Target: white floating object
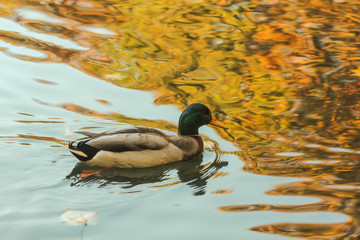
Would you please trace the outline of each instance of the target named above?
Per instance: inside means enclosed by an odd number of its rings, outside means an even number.
[[[285,152],[281,153],[278,153],[274,155],[280,156],[291,157],[295,157],[303,155],[303,153],[293,152]]]
[[[61,219],[63,223],[70,225],[78,225],[83,224],[96,225],[98,222],[98,213],[94,212],[85,211],[68,209],[61,215]]]

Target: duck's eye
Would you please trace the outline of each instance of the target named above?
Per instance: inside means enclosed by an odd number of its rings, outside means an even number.
[[[203,110],[202,113],[207,115],[208,113],[209,115],[209,111],[205,110]]]

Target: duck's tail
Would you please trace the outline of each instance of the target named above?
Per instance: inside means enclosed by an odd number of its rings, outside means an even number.
[[[88,141],[73,141],[68,143],[68,150],[78,159],[81,161],[87,161],[92,159],[96,154],[96,153],[100,150],[85,143]]]
[[[71,153],[76,154],[83,157],[87,158],[88,156],[84,153],[81,151],[80,151],[70,148],[70,142],[69,145],[67,148]]]

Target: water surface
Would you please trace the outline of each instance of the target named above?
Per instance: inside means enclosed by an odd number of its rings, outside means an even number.
[[[0,1],[0,106],[1,116],[0,135],[2,172],[0,176],[2,193],[0,213],[2,238],[7,239],[145,239],[234,239],[357,239],[360,232],[359,217],[360,101],[359,4],[353,1],[307,1],[303,3],[291,1],[79,1]],[[194,101],[208,105],[216,117],[230,128],[226,130],[208,127],[201,128],[201,133],[210,144],[203,154],[192,161],[177,163],[146,169],[114,169],[91,177],[81,178],[80,173],[89,167],[77,163],[73,156],[63,147],[67,141],[76,137],[71,130],[99,131],[135,125],[154,127],[175,135],[178,118],[184,108]],[[98,213],[99,221],[95,226],[69,226],[61,222],[60,216],[67,208]]]

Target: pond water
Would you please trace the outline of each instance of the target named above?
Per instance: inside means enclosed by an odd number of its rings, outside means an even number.
[[[0,111],[1,115],[0,136],[1,185],[0,232],[3,239],[220,239],[358,239],[360,232],[360,80],[360,4],[353,0],[267,1],[196,0],[168,1],[83,1],[74,0],[25,1],[0,1]],[[200,132],[209,145],[202,155],[192,160],[145,169],[114,169],[88,177],[80,177],[80,173],[89,167],[82,165],[63,147],[67,141],[76,138],[75,130],[99,131],[136,125],[154,127],[170,134],[176,134],[178,118],[184,108],[195,101],[206,104],[218,119],[228,126],[227,130],[202,126]],[[97,213],[97,223],[72,226],[62,222],[61,216],[68,209]]]

